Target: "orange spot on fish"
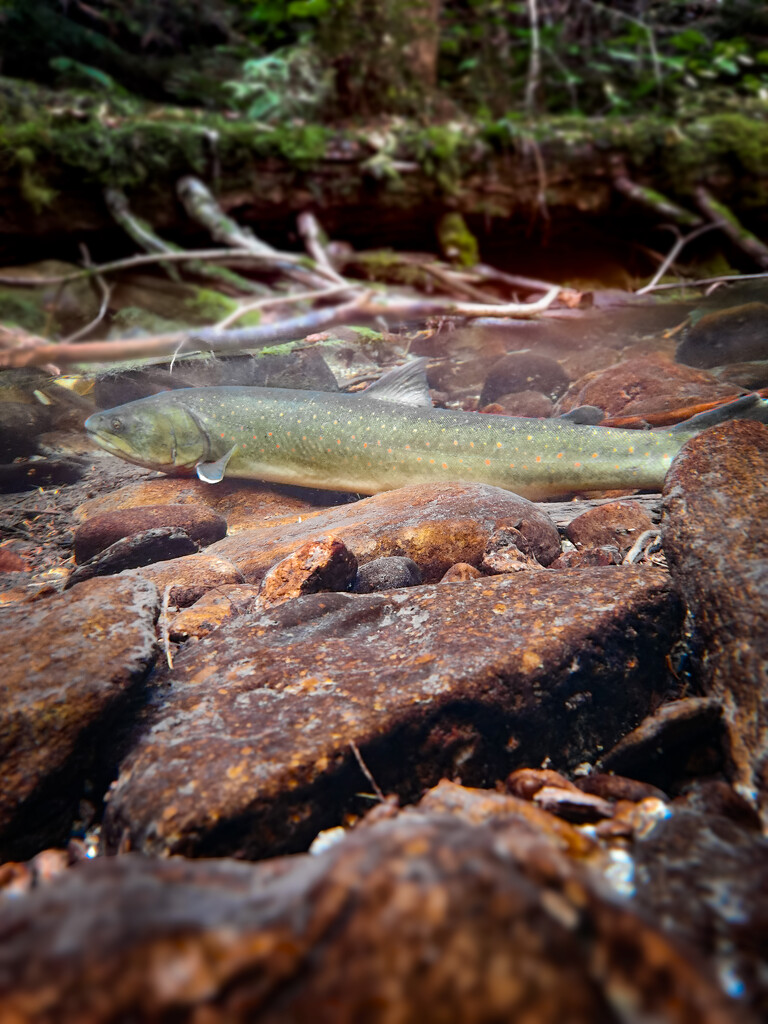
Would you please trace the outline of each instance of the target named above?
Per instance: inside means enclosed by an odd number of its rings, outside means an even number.
[[[574,467],[579,468],[580,468],[582,464],[579,462],[574,462]]]
[[[559,459],[563,458],[563,452],[559,452],[556,457]]]
[[[490,466],[490,460],[486,459],[485,461],[485,465],[488,466]]]
[[[537,456],[535,461],[538,463],[542,462],[541,461],[541,456]]]
[[[442,463],[442,468],[447,469],[448,469],[448,467],[447,463]]]

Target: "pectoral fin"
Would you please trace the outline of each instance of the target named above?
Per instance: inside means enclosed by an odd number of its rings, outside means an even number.
[[[221,482],[224,476],[227,465],[230,459],[237,449],[237,445],[235,445],[224,455],[215,461],[198,463],[196,467],[196,471],[200,480],[206,483],[213,484]]]

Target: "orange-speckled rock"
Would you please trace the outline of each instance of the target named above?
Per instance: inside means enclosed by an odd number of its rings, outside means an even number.
[[[343,542],[332,536],[306,542],[271,568],[262,579],[256,605],[263,610],[303,595],[327,591],[346,591],[354,580],[358,565],[357,560]]]
[[[203,594],[195,603],[172,616],[169,623],[169,635],[172,640],[182,641],[194,636],[199,637],[207,635],[223,623],[247,611],[252,610],[259,587],[242,584],[220,586]]]
[[[510,825],[516,820],[533,827],[542,839],[547,839],[556,847],[576,857],[585,857],[595,852],[596,843],[590,836],[521,797],[491,790],[465,787],[444,779],[424,795],[417,805],[419,810],[429,813],[450,813],[473,825],[494,820]]]
[[[368,786],[349,745],[356,742],[380,787],[410,800],[445,775],[474,784],[505,777],[513,767],[552,757],[560,767],[579,763],[610,746],[641,718],[665,687],[665,657],[680,630],[681,608],[664,570],[631,568],[539,572],[361,596],[346,594],[313,594],[227,624],[178,653],[142,735],[122,767],[110,797],[103,833],[109,850],[126,841],[148,853],[259,856],[302,848],[318,831],[367,806],[358,793]]]
[[[615,1024],[619,1021],[653,1021],[659,1024],[748,1024],[753,1018],[718,989],[712,965],[672,941],[628,902],[620,903],[601,892],[589,870],[560,852],[533,825],[514,817],[468,824],[459,815],[412,810],[356,831],[323,853],[257,864],[132,857],[102,858],[76,866],[40,889],[6,902],[1,932],[12,939],[0,944],[0,1019],[17,1024],[109,1024],[117,1020],[199,1022],[203,1024],[417,1024],[525,1022],[540,1024]]]
[[[210,547],[207,551],[124,571],[114,578],[118,579],[131,578],[142,578],[154,584],[162,596],[168,586],[170,588],[168,599],[170,604],[180,608],[194,604],[205,592],[224,585],[244,583],[243,575],[229,560],[219,555],[212,554]]]
[[[267,484],[228,480],[215,485],[206,484],[194,477],[162,477],[132,483],[110,493],[87,501],[74,510],[75,519],[82,521],[107,512],[154,505],[169,505],[176,504],[205,506],[224,518],[230,534],[246,529],[295,522],[305,515],[348,500],[349,496],[335,493],[284,488]]]
[[[6,641],[0,654],[0,857],[23,858],[65,839],[88,773],[114,749],[114,728],[136,694],[154,657],[154,620],[159,606],[156,588],[141,580],[96,579],[81,584],[77,590],[0,610],[0,629]]]
[[[494,531],[488,540],[481,564],[482,570],[489,574],[513,572],[529,569],[542,569],[541,563],[534,558],[532,547],[519,530],[509,527],[504,527]]]
[[[444,583],[451,582],[464,582],[481,577],[482,573],[474,566],[467,563],[458,562],[451,566],[443,576],[440,582]]]
[[[552,562],[549,568],[558,570],[563,569],[583,568],[621,564],[622,560],[621,552],[614,546],[608,545],[595,548],[588,548],[582,551],[574,550],[565,551]]]
[[[218,542],[207,549],[209,553],[221,555],[238,567],[247,582],[259,582],[269,568],[307,541],[331,534],[347,545],[361,564],[377,558],[398,555],[410,558],[418,565],[426,582],[438,581],[450,566],[459,561],[479,565],[491,534],[501,526],[516,529],[524,539],[530,553],[543,564],[549,564],[560,552],[559,534],[550,519],[532,503],[508,491],[488,485],[464,484],[420,484],[385,492],[359,501],[305,516],[301,522],[241,533]]]
[[[673,363],[662,358],[632,358],[603,370],[590,373],[573,383],[554,408],[558,415],[582,405],[592,405],[603,409],[608,416],[629,415],[641,416],[646,413],[666,412],[691,404],[733,395],[733,386],[720,381],[710,373]]]
[[[578,550],[611,546],[618,548],[622,555],[626,554],[643,532],[654,528],[654,524],[646,511],[639,505],[631,501],[616,501],[594,507],[572,520],[566,527],[566,535]]]
[[[687,443],[673,462],[664,485],[662,538],[670,569],[692,612],[693,640],[701,655],[696,672],[701,691],[721,699],[729,732],[733,782],[740,794],[760,804],[764,827],[768,827],[768,597],[768,426],[752,421],[731,421],[710,429]]]
[[[201,547],[223,538],[227,531],[226,520],[206,506],[179,503],[137,507],[106,512],[92,516],[76,529],[74,536],[74,554],[76,563],[80,564],[119,540],[153,529],[167,527],[177,527],[183,529]]]
[[[499,408],[500,414],[536,418],[546,418],[552,415],[553,403],[549,396],[537,391],[527,390],[523,391],[506,393],[499,396],[492,405]]]

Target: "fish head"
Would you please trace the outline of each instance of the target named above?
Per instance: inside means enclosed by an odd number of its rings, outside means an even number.
[[[120,458],[138,465],[167,472],[192,468],[211,457],[209,437],[193,412],[180,401],[176,401],[167,392],[92,414],[85,422],[84,426],[89,436],[101,447]]]

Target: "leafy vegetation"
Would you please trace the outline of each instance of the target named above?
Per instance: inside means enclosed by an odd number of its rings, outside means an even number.
[[[132,0],[65,3],[61,0],[0,0],[0,27],[5,43],[3,73],[53,85],[76,86],[112,95],[125,88],[149,98],[232,110],[254,121],[317,120],[341,116],[445,111],[445,104],[491,119],[535,113],[577,113],[586,116],[711,109],[726,97],[752,97],[768,103],[768,8],[751,0],[614,0],[455,0],[358,0]]]

